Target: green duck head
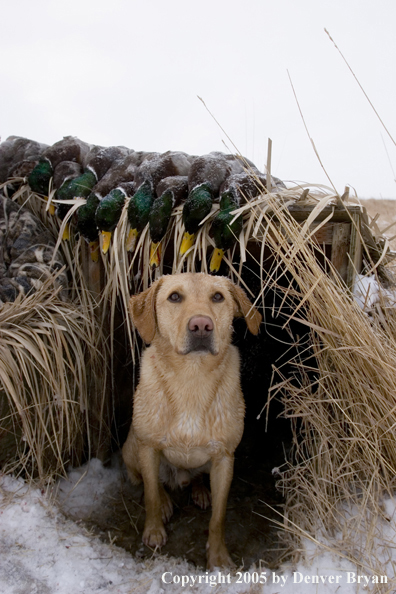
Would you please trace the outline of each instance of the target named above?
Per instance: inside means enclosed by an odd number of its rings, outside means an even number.
[[[188,249],[192,246],[195,240],[195,235],[198,230],[200,222],[210,213],[213,201],[213,193],[209,183],[202,183],[191,190],[184,205],[182,215],[185,231],[180,249],[180,254],[182,255],[186,253]]]
[[[83,174],[70,180],[66,180],[64,184],[56,191],[55,199],[64,201],[68,200],[72,200],[79,197],[86,198],[89,196],[93,187],[97,183],[96,175],[90,170],[86,170]],[[72,206],[69,204],[57,204],[56,215],[62,220],[63,220]]]
[[[233,187],[223,192],[220,197],[220,211],[230,210],[236,210],[240,205],[240,200],[238,195],[235,189]]]
[[[162,195],[153,202],[149,217],[149,221],[150,235],[153,242],[156,243],[160,242],[166,233],[171,216],[173,207],[175,202],[174,192],[170,189],[167,189]]]
[[[162,249],[160,243],[164,236],[167,230],[172,213],[172,210],[175,203],[175,197],[174,192],[170,189],[166,189],[160,197],[154,200],[150,213],[149,220],[149,224],[151,240],[152,241],[150,251],[150,265],[155,266],[159,266]]]
[[[150,180],[145,180],[139,187],[129,201],[127,211],[128,220],[131,228],[127,242],[127,247],[128,251],[132,251],[135,247],[137,238],[149,221],[150,211],[154,201],[155,197],[153,185]]]
[[[49,184],[50,180],[53,175],[53,169],[51,163],[45,159],[41,159],[34,169],[32,171],[28,177],[28,181],[29,185],[33,192],[40,193],[38,194],[48,195]]]
[[[95,217],[95,221],[98,228],[101,232],[103,237],[103,243],[102,248],[103,254],[107,252],[110,244],[111,234],[116,227],[120,219],[126,198],[125,192],[119,188],[115,188],[106,196],[101,200],[96,210]]]
[[[92,242],[98,239],[98,230],[95,219],[95,214],[100,202],[99,198],[97,197],[95,193],[91,193],[88,197],[86,203],[79,208],[77,212],[77,222],[76,226],[77,230],[88,242]]]
[[[211,187],[208,183],[203,183],[193,188],[184,204],[182,218],[183,216],[183,222],[188,233],[192,234],[197,232],[200,222],[210,213],[213,201],[213,195]]]
[[[243,217],[241,214],[234,220],[235,215],[230,213],[238,208],[239,204],[239,200],[236,194],[233,190],[228,190],[222,194],[220,201],[220,210],[214,219],[211,227],[210,234],[214,240],[216,248],[213,252],[210,264],[210,272],[218,272],[224,253],[234,245],[238,238],[243,228]]]
[[[89,244],[92,261],[98,261],[99,257],[99,252],[98,248],[99,246],[98,229],[95,220],[95,216],[96,210],[99,205],[100,201],[95,193],[91,193],[88,197],[86,203],[79,208],[77,212],[77,222],[76,226],[77,230]]]

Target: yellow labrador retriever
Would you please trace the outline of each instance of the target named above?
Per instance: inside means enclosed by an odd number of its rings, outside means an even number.
[[[224,277],[216,277],[201,273],[184,273],[160,277],[148,290],[130,298],[129,306],[132,319],[143,340],[150,345],[142,355],[140,381],[135,393],[132,425],[123,449],[123,456],[131,481],[135,484],[143,479],[144,484],[146,517],[142,541],[149,547],[163,546],[167,540],[164,524],[172,515],[172,502],[161,483],[184,486],[192,480],[193,500],[204,509],[210,504],[210,496],[199,477],[205,471],[210,473],[212,510],[207,547],[208,569],[233,565],[225,545],[224,524],[228,494],[233,474],[234,452],[242,437],[245,407],[240,385],[240,367],[238,350],[231,343],[233,317],[244,316],[249,330],[254,334],[258,333],[262,317],[252,305],[243,290]]]

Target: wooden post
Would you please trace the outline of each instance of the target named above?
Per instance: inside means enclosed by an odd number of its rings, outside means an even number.
[[[351,226],[349,255],[349,259],[347,273],[347,286],[352,291],[355,279],[355,275],[361,273],[362,261],[362,247],[360,233],[361,214],[357,212],[350,213],[352,219]]]
[[[331,261],[343,281],[347,284],[348,265],[349,261],[348,256],[348,252],[350,244],[351,223],[334,223],[333,228],[331,255]]]

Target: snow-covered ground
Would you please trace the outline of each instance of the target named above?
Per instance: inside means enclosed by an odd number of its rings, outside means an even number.
[[[365,311],[369,310],[377,303],[383,303],[389,307],[396,307],[396,293],[395,289],[389,290],[385,289],[379,285],[377,280],[374,274],[367,276],[357,274],[356,277],[353,292],[356,300],[360,307]]]
[[[327,546],[334,550],[336,538],[331,542],[322,541],[321,547],[307,539],[305,543],[307,561],[294,567],[283,567],[274,572],[264,567],[255,567],[232,574],[224,571],[211,573],[201,571],[186,562],[157,555],[149,560],[136,559],[122,549],[102,542],[81,524],[65,517],[51,495],[25,484],[22,480],[0,474],[0,594],[80,594],[107,593],[112,594],[178,592],[193,591],[199,593],[213,592],[282,594],[351,594],[367,592],[395,592],[396,532],[396,503],[389,499],[384,502],[384,519],[379,521],[375,546],[382,563],[383,576],[356,568],[347,560],[326,550]],[[72,471],[67,480],[62,480],[58,487],[59,505],[75,518],[87,517],[92,508],[99,506],[108,489],[116,488],[121,479],[120,468],[105,469],[98,460],[92,460],[87,466]],[[343,544],[338,541],[338,548],[341,554]]]

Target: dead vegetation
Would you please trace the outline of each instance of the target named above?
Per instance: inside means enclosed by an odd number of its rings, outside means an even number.
[[[377,226],[378,230],[383,234],[388,236],[391,249],[396,251],[396,200],[384,199],[362,199],[361,201],[362,206],[366,208],[368,213]]]
[[[295,538],[310,535],[321,525],[325,531],[343,534],[342,554],[368,570],[381,573],[368,536],[381,516],[381,499],[385,493],[392,494],[395,487],[396,451],[394,436],[396,401],[396,311],[384,299],[368,312],[361,310],[325,255],[327,273],[316,256],[321,247],[313,243],[311,224],[325,208],[340,203],[340,198],[328,189],[307,186],[265,194],[235,212],[244,214],[244,226],[233,253],[227,252],[225,259],[230,276],[261,304],[270,290],[278,294],[282,302],[288,304],[293,312],[283,323],[286,328],[295,319],[305,326],[309,342],[302,340],[296,345],[298,353],[287,364],[295,371],[285,374],[283,368],[276,369],[279,380],[272,386],[267,404],[263,394],[263,406],[266,411],[274,399],[281,400],[285,417],[290,420],[293,432],[293,448],[280,472],[279,484],[286,501],[279,525]],[[128,223],[125,210],[115,231],[110,254],[102,257],[104,288],[100,295],[93,296],[87,289],[82,270],[81,239],[60,246],[71,269],[71,302],[64,311],[56,301],[56,296],[42,292],[29,301],[2,310],[0,324],[1,348],[15,347],[13,353],[1,358],[1,382],[10,406],[9,419],[13,419],[13,428],[21,424],[26,446],[24,467],[36,465],[41,476],[47,468],[46,457],[57,460],[52,468],[61,472],[81,433],[89,434],[89,401],[91,360],[99,364],[95,409],[100,411],[98,422],[108,426],[103,371],[106,367],[108,348],[112,352],[117,308],[124,311],[125,329],[134,358],[139,355],[139,344],[126,312],[129,294],[146,288],[152,280],[164,272],[163,263],[154,271],[148,266],[150,241],[147,228],[141,235],[135,253],[128,254],[125,247]],[[217,208],[215,204],[211,213],[203,223],[194,246],[183,257],[178,254],[182,235],[181,208],[176,208],[164,242],[172,256],[168,272],[209,271],[206,254],[214,244],[208,232]],[[242,279],[242,270],[253,244],[262,246],[255,264],[262,291],[255,295]],[[55,218],[47,216],[46,203],[23,186],[15,198],[22,203],[28,202],[51,225],[59,226]],[[364,247],[365,268],[375,275],[382,265],[390,271],[387,244],[378,243],[378,260],[374,262],[370,251]],[[301,225],[290,216],[288,206],[299,200],[308,200],[312,207],[311,216]],[[9,335],[10,313],[16,315],[17,307],[20,320]],[[264,260],[264,245],[272,254],[270,269]],[[13,383],[20,376],[24,387],[20,391]],[[108,343],[104,348],[101,333],[105,330]],[[312,352],[317,363],[312,367]],[[22,351],[16,348],[24,342]]]

